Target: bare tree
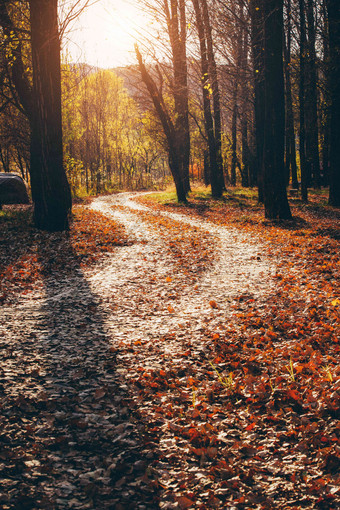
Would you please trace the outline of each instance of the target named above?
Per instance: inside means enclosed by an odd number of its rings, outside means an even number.
[[[140,49],[136,45],[136,54],[141,75],[162,125],[167,141],[169,160],[169,166],[175,182],[178,200],[185,202],[187,194],[190,190],[189,175],[190,149],[189,115],[188,100],[187,49],[186,48],[187,28],[185,0],[165,0],[157,3],[164,17],[169,44],[170,52],[170,57],[167,63],[167,68],[164,72],[168,75],[168,86],[173,98],[173,115],[162,94],[163,77],[159,67],[153,66],[158,70],[159,86],[144,62]]]
[[[193,0],[193,4],[195,13],[197,29],[199,38],[201,67],[201,79],[203,102],[203,109],[209,152],[209,175],[213,197],[221,197],[223,190],[223,181],[220,176],[221,172],[223,174],[221,151],[221,129],[220,112],[219,112],[217,124],[217,133],[216,130],[216,120],[214,125],[214,121],[211,109],[210,97],[213,95],[212,82],[213,81],[209,67],[207,32],[210,30],[210,39],[211,37],[211,31],[210,24],[206,25],[202,4],[199,0]],[[214,80],[217,80],[216,65]],[[213,49],[210,48],[210,55]]]

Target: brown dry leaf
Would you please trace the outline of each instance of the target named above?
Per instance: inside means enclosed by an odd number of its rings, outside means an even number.
[[[185,510],[189,508],[194,505],[194,502],[190,499],[184,496],[182,496],[177,499],[178,504],[181,509],[181,510]]]
[[[94,394],[94,398],[97,400],[101,399],[106,394],[106,390],[103,388],[97,388]]]

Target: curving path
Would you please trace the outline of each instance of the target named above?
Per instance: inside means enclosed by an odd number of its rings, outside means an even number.
[[[116,306],[116,313],[109,319],[110,329],[114,337],[132,336],[136,340],[146,336],[155,337],[166,334],[174,328],[182,328],[186,323],[192,329],[199,329],[202,322],[213,317],[229,316],[231,302],[241,295],[256,299],[263,296],[272,290],[272,279],[268,277],[275,272],[275,265],[264,256],[264,247],[249,236],[231,227],[219,226],[205,220],[195,219],[179,213],[155,211],[135,201],[133,192],[97,198],[92,204],[92,208],[124,224],[129,234],[135,237],[137,242],[134,246],[122,249],[117,258],[113,258],[104,266],[102,270],[89,278],[89,282],[94,292],[108,297],[117,295]],[[176,275],[174,263],[167,251],[161,236],[138,215],[138,211],[147,212],[151,215],[160,215],[195,227],[211,235],[212,242],[216,243],[216,258],[213,266],[204,273],[198,284],[190,285],[180,275]],[[216,301],[218,308],[211,310],[210,301]],[[165,280],[168,275],[175,278],[170,283]],[[169,304],[173,309],[171,314],[168,310]]]
[[[174,360],[178,342],[194,334],[197,341],[204,325],[225,322],[231,313],[233,300],[241,294],[257,299],[272,291],[270,274],[276,269],[262,254],[264,248],[247,236],[234,230],[173,213],[166,213],[168,218],[195,226],[209,235],[216,246],[216,259],[195,284],[177,271],[175,261],[169,253],[164,238],[137,213],[149,210],[134,201],[132,193],[96,198],[91,207],[121,222],[136,241],[132,246],[122,247],[106,257],[95,269],[84,272],[79,268],[65,280],[45,279],[43,290],[25,298],[17,306],[2,306],[0,318],[0,348],[3,361],[0,371],[1,411],[0,508],[51,508],[66,509],[117,508],[154,509],[154,495],[143,477],[153,453],[144,447],[140,437],[144,430],[129,408],[136,404],[127,382],[130,364],[135,360],[144,367],[157,368],[159,355],[147,347],[162,336],[171,335],[160,346],[163,356],[169,355]],[[119,349],[120,343],[131,342],[138,346],[142,339],[143,346],[133,359]],[[209,303],[213,300],[219,305],[213,310]],[[149,214],[165,214],[150,210]]]

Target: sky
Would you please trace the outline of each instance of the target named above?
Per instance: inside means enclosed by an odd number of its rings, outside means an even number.
[[[149,22],[138,7],[138,2],[133,0],[99,0],[87,8],[69,27],[63,39],[63,55],[67,54],[67,61],[72,62],[83,62],[104,68],[110,68],[135,63],[134,44],[138,37],[138,33],[148,27]]]

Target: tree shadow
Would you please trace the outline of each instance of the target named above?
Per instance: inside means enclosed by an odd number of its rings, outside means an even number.
[[[291,220],[271,219],[266,219],[262,221],[262,224],[266,226],[274,226],[279,228],[283,230],[297,231],[310,228],[311,224],[306,220],[298,216],[293,216]]]
[[[17,388],[10,392],[6,404],[10,421],[14,418],[21,430],[11,438],[20,452],[15,458],[12,471],[6,474],[17,481],[9,500],[0,501],[10,504],[9,508],[113,508],[136,508],[142,502],[149,508],[154,508],[155,493],[143,479],[145,474],[137,462],[142,457],[143,429],[134,416],[132,395],[122,383],[116,371],[116,349],[105,326],[105,313],[97,296],[86,279],[66,233],[53,234],[53,249],[45,250],[42,242],[38,246],[38,257],[44,278],[44,302],[33,310],[25,322],[25,329],[20,336],[21,346],[15,346],[18,365],[23,374],[16,379]],[[60,258],[66,260],[68,265],[61,268],[55,261]]]
[[[12,206],[4,206],[0,216],[0,273],[5,273],[7,267],[14,265],[21,258],[25,257],[32,249],[35,246],[36,242],[31,225],[31,206]]]

